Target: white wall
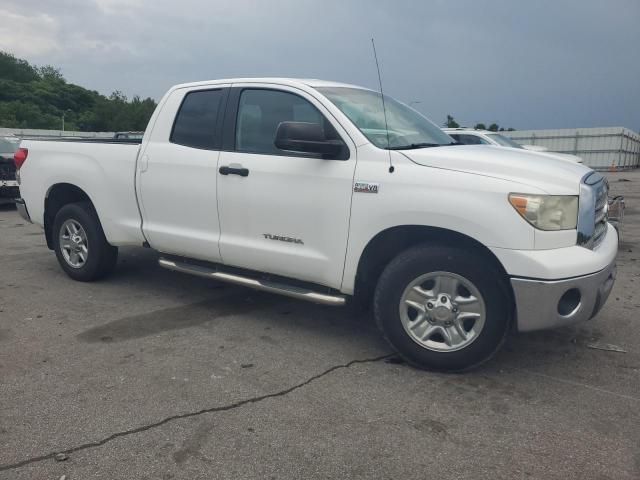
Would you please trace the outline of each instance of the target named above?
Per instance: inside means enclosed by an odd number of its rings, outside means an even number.
[[[52,130],[30,129],[0,128],[0,136],[9,136],[13,135],[18,136],[54,136],[59,137],[63,136],[70,137],[101,138],[113,138],[114,132],[88,132],[70,131]]]
[[[631,130],[621,127],[607,127],[603,128],[564,129],[546,130],[528,130],[499,132],[521,144],[541,145],[552,151],[577,155],[581,157],[586,165],[599,170],[639,168],[640,164],[640,134]]]

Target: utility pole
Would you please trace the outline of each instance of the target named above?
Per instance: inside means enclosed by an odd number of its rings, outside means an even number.
[[[69,109],[62,111],[62,118],[61,116],[62,122],[62,132],[66,131],[65,130],[65,115],[67,112],[71,112],[71,110]]]

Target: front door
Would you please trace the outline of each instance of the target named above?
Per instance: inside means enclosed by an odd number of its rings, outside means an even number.
[[[218,201],[221,232],[220,247],[222,259],[225,264],[281,275],[339,288],[341,283],[347,242],[354,170],[356,163],[356,149],[344,130],[334,121],[330,122],[328,113],[316,99],[296,88],[248,87],[233,87],[229,99],[230,114],[225,118],[225,132],[229,132],[233,145],[219,156]],[[341,160],[324,159],[314,154],[298,154],[277,149],[274,144],[275,134],[280,123],[287,121],[319,123],[331,138],[342,139],[349,151],[348,158]]]

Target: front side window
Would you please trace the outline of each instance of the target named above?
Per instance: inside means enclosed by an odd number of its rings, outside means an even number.
[[[335,104],[367,138],[372,143],[379,148],[402,149],[409,149],[448,145],[452,144],[452,139],[438,127],[426,118],[411,108],[385,95],[386,123],[382,105],[382,98],[379,93],[364,89],[345,87],[321,87],[316,89]]]
[[[170,140],[173,143],[201,149],[216,149],[219,143],[216,133],[217,120],[223,97],[223,90],[214,90],[192,91],[186,95],[177,114]]]
[[[274,143],[277,129],[282,122],[304,122],[322,125],[327,139],[339,138],[334,128],[318,110],[318,109],[305,99],[297,95],[283,91],[264,89],[244,89],[240,97],[236,125],[236,150],[251,153],[282,155],[294,155],[290,152],[286,152],[277,148]]]

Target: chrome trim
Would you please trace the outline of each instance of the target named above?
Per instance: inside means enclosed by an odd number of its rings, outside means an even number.
[[[604,177],[600,173],[595,171],[591,171],[584,175],[582,179],[582,182],[588,185],[594,185],[604,179]]]
[[[595,196],[593,188],[581,181],[580,189],[577,230],[577,241],[578,245],[586,246],[594,234],[595,228]]]
[[[14,200],[19,214],[24,220],[30,223],[32,223],[25,202],[22,198],[19,198]]]
[[[342,295],[335,295],[325,294],[308,289],[296,286],[288,285],[281,283],[257,279],[219,271],[202,266],[160,258],[158,263],[162,267],[171,270],[235,284],[259,290],[283,295],[316,303],[333,306],[343,306],[346,302],[346,297]]]
[[[616,266],[615,259],[606,268],[596,273],[569,279],[552,281],[512,278],[511,282],[515,298],[517,317],[517,329],[522,332],[561,327],[588,320],[595,316],[605,303],[613,287],[616,276]],[[558,304],[564,293],[573,288],[579,289],[581,295],[580,302],[577,308],[567,315],[559,315],[558,310]]]
[[[577,233],[577,244],[586,248],[593,249],[603,240],[607,230],[607,216],[608,206],[607,202],[608,184],[605,178],[598,172],[593,171],[586,174],[582,179],[580,185],[579,208],[578,212]]]

